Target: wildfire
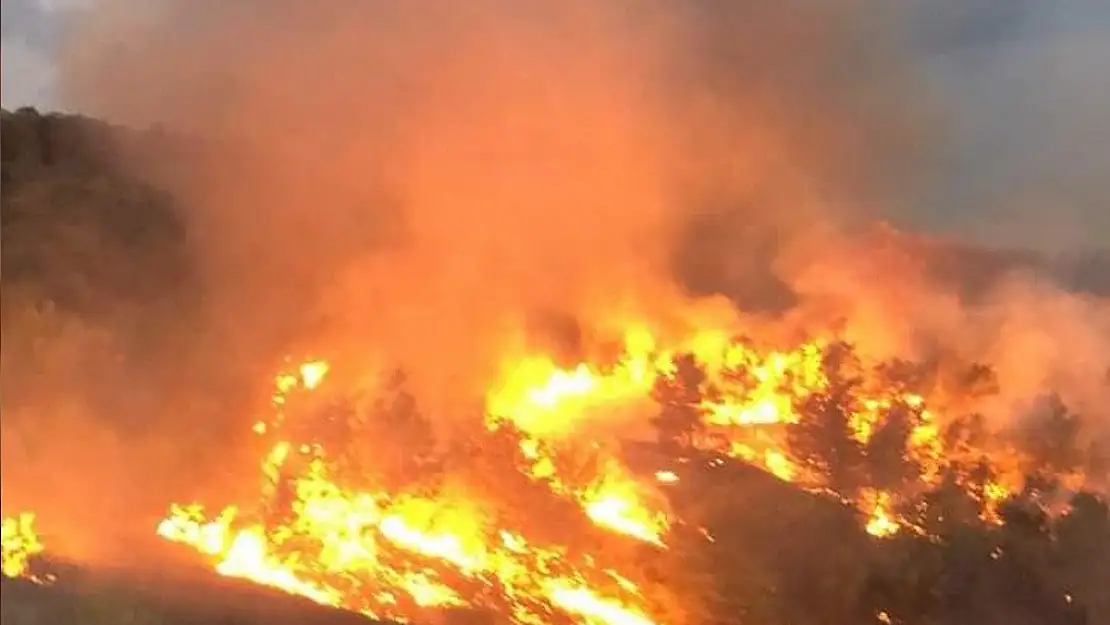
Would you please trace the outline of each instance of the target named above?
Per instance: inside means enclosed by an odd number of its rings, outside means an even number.
[[[634,583],[615,584],[590,556],[571,553],[565,546],[535,544],[519,532],[493,526],[481,504],[446,492],[431,496],[383,490],[361,490],[342,487],[320,448],[279,439],[273,446],[261,466],[271,496],[265,503],[268,511],[251,516],[232,506],[208,518],[199,506],[176,506],[158,528],[159,536],[189,545],[213,560],[219,574],[242,578],[373,617],[407,620],[422,609],[469,606],[501,610],[519,623],[548,623],[554,611],[581,622],[637,625],[651,623]],[[644,510],[635,499],[636,484],[613,464],[581,487],[545,476],[550,492],[582,505],[585,516],[602,528],[659,546],[665,526],[664,515]],[[319,384],[327,365],[311,362],[296,373],[277,376],[274,405],[283,408],[293,390],[309,390]],[[519,445],[526,463],[553,462],[555,456],[535,439],[520,438]],[[274,431],[285,417],[280,409],[272,424],[256,431]],[[289,498],[285,512],[278,512],[284,496]]]
[[[32,559],[43,551],[44,547],[34,528],[34,515],[30,513],[24,513],[14,517],[4,517],[0,523],[0,573],[9,578],[29,577],[29,564]]]
[[[677,474],[669,469],[638,477],[614,454],[594,442],[565,441],[563,435],[584,419],[647,401],[660,411],[660,429],[681,434],[689,448],[715,452],[761,467],[775,477],[816,493],[833,496],[858,508],[867,532],[881,538],[915,525],[895,512],[915,493],[953,476],[951,454],[941,436],[941,420],[914,389],[871,374],[859,362],[844,376],[834,367],[836,343],[819,339],[788,349],[764,349],[721,332],[701,332],[666,348],[642,328],[626,333],[622,358],[603,366],[586,363],[563,369],[541,354],[512,365],[487,395],[485,426],[477,457],[503,443],[511,459],[470,480],[449,475],[421,481],[424,462],[407,446],[396,455],[383,448],[368,459],[346,455],[342,442],[299,435],[316,422],[293,414],[296,395],[324,386],[329,365],[315,360],[275,377],[274,415],[253,428],[272,443],[261,467],[264,488],[260,506],[230,507],[210,516],[198,505],[175,505],[157,530],[163,538],[190,546],[211,559],[217,571],[374,617],[404,621],[422,618],[425,609],[468,607],[498,611],[517,623],[566,623],[641,625],[654,623],[652,598],[644,595],[634,575],[619,574],[620,556],[607,563],[605,549],[576,539],[577,529],[551,532],[550,528],[583,521],[607,541],[624,541],[639,549],[665,550],[673,522],[657,487],[682,488]],[[882,466],[872,442],[902,431],[905,459],[918,469],[914,475],[881,487],[839,476],[820,452],[821,432],[812,432],[815,422],[838,424],[861,466]],[[986,514],[1017,485],[997,478],[978,489]],[[404,467],[401,483],[373,467],[395,456]],[[543,494],[527,503],[498,500],[517,489]],[[833,409],[826,398],[835,396],[847,414],[819,419]],[[519,480],[502,492],[493,485],[503,480]],[[389,407],[380,418],[400,419]],[[472,462],[473,451],[462,454],[462,465]],[[577,521],[564,514],[575,509]],[[5,564],[8,557],[5,521]]]

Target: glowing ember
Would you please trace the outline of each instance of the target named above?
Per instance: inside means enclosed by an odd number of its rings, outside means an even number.
[[[868,492],[862,497],[864,509],[870,507],[870,515],[865,526],[866,531],[874,537],[888,537],[898,532],[900,528],[890,509],[890,493],[880,492],[876,493]]]
[[[679,482],[679,477],[675,472],[668,470],[660,470],[655,473],[656,480],[662,484],[674,484]]]

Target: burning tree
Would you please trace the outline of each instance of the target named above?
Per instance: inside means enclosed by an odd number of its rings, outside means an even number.
[[[830,489],[852,499],[864,484],[865,443],[860,441],[854,416],[862,412],[857,393],[863,381],[859,372],[861,365],[848,344],[835,344],[828,350],[822,364],[827,383],[821,390],[802,399],[797,407],[799,421],[789,430],[788,441],[792,454],[810,471],[827,479]]]
[[[651,423],[656,427],[659,443],[669,450],[676,452],[692,447],[699,433],[704,430],[705,424],[702,406],[703,393],[707,378],[706,374],[692,354],[681,354],[675,358],[673,375],[658,378],[652,392],[652,397],[659,406],[659,411]]]

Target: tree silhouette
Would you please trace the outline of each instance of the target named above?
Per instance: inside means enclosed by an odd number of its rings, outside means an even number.
[[[1078,415],[1071,413],[1058,395],[1052,394],[1042,399],[1043,407],[1029,418],[1028,422],[1017,434],[1019,448],[1029,455],[1030,471],[1047,479],[1051,476],[1066,474],[1083,468],[1089,461],[1088,450],[1084,449],[1081,441],[1082,421]]]
[[[695,437],[704,430],[703,410],[701,406],[704,388],[707,376],[693,355],[689,354],[681,354],[675,358],[675,369],[672,375],[659,377],[651,394],[659,407],[659,411],[652,420],[660,444],[665,448],[677,453],[692,446]]]
[[[903,403],[897,403],[884,411],[879,425],[864,447],[864,463],[866,467],[868,483],[871,487],[886,491],[900,492],[914,480],[919,477],[921,468],[910,455],[909,445],[912,432],[922,421],[922,409]]]
[[[804,397],[796,407],[800,421],[788,431],[788,441],[791,452],[814,473],[826,477],[829,487],[842,496],[850,499],[854,498],[866,479],[864,446],[855,436],[851,417],[860,409],[856,395],[860,387],[859,364],[851,346],[843,343],[831,346],[826,353],[823,364],[827,386],[819,392]]]

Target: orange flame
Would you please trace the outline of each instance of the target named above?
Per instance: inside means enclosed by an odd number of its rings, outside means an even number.
[[[34,529],[34,515],[30,513],[23,513],[14,517],[4,517],[0,523],[0,573],[9,578],[29,577],[29,565],[32,559],[44,551],[44,546]]]
[[[634,582],[569,546],[536,540],[529,528],[502,527],[502,516],[490,501],[446,488],[393,490],[348,484],[350,477],[336,471],[322,445],[276,438],[261,465],[266,484],[262,511],[248,514],[233,506],[209,518],[196,506],[174,506],[157,531],[164,538],[190,546],[212,559],[217,571],[375,617],[407,620],[423,609],[461,606],[499,610],[516,623],[547,623],[553,613],[577,623],[643,625],[654,623],[649,602]],[[756,465],[780,479],[820,494],[830,494],[855,505],[865,519],[862,529],[879,538],[914,526],[895,512],[905,496],[939,482],[952,459],[940,435],[942,419],[920,395],[867,378],[851,388],[845,424],[848,439],[864,450],[896,410],[912,414],[907,451],[921,471],[906,493],[869,487],[846,493],[836,492],[822,469],[792,448],[789,434],[804,424],[806,403],[834,387],[825,365],[832,343],[817,339],[786,350],[760,349],[720,331],[698,332],[665,348],[640,325],[625,333],[623,355],[607,367],[584,362],[565,369],[543,354],[529,357],[508,368],[486,397],[487,434],[512,437],[521,475],[557,500],[578,508],[581,518],[601,530],[652,549],[665,549],[673,520],[663,507],[652,505],[659,485],[682,487],[677,473],[662,469],[649,478],[636,477],[619,459],[591,441],[592,462],[584,469],[565,439],[584,420],[633,405],[657,401],[657,387],[678,382],[679,356],[690,353],[703,373],[692,409],[704,431],[689,443]],[[330,368],[325,361],[311,361],[275,378],[275,417],[255,425],[257,434],[281,435],[288,394],[320,388]],[[1001,476],[980,490],[986,517],[1021,482]],[[285,512],[277,515],[285,491]]]

